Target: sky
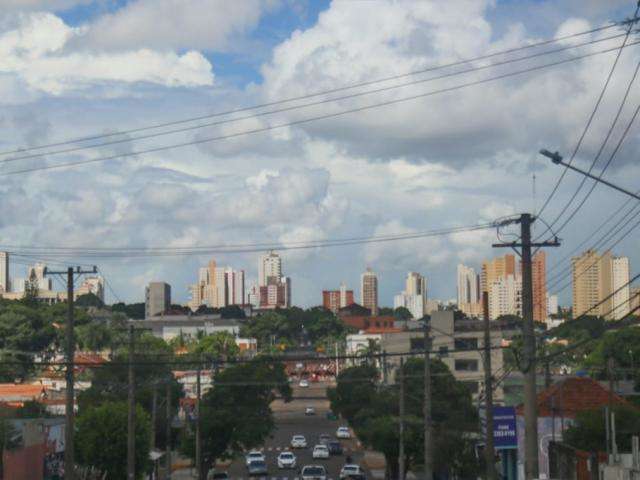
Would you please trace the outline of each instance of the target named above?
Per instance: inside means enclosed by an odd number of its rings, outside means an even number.
[[[109,137],[119,143],[83,150],[15,160],[20,154],[0,154],[0,248],[37,246],[92,247],[190,247],[221,244],[280,243],[405,233],[483,223],[521,212],[538,212],[563,170],[536,153],[543,147],[571,156],[612,66],[616,51],[498,80],[334,117],[248,135],[235,134],[444,89],[525,68],[620,46],[619,27],[473,63],[475,67],[591,40],[599,42],[550,55],[355,97],[256,117],[251,112],[203,120],[202,124],[232,118],[236,121],[145,139],[135,139],[148,131]],[[632,16],[636,2],[625,0],[597,1],[385,0],[4,0],[0,15],[0,153],[202,116],[385,78],[596,28]],[[379,274],[380,305],[392,305],[394,295],[402,291],[408,270],[425,274],[429,298],[455,299],[457,263],[478,267],[483,259],[503,253],[490,246],[498,240],[495,229],[431,238],[282,252],[285,274],[292,278],[293,303],[303,306],[319,305],[323,289],[337,288],[342,280],[359,295],[360,274],[369,266]],[[72,260],[96,263],[116,293],[108,292],[107,301],[143,301],[146,283],[161,280],[171,283],[174,302],[188,301],[188,288],[209,256],[120,259]],[[560,233],[562,247],[547,250],[552,293],[559,293],[561,305],[571,301],[569,257],[575,249],[593,244],[600,235],[581,245],[602,223],[619,213],[627,198],[605,187],[598,187]],[[573,162],[586,169],[597,155],[639,61],[638,45],[624,49],[600,106]],[[604,177],[634,191],[639,169],[634,154],[638,146],[638,127],[633,124]],[[544,233],[543,222],[553,223],[583,179],[570,171],[534,226],[534,236]],[[596,164],[595,173],[607,162],[640,99],[640,91],[634,83],[617,123]],[[218,263],[245,270],[248,285],[257,278],[258,252],[215,256]],[[310,99],[328,98],[464,70],[467,65]],[[632,233],[614,247],[614,254],[630,256],[632,273],[640,263],[637,233]],[[103,156],[110,160],[8,175],[18,170],[80,162]],[[31,259],[15,257],[12,276],[22,278]],[[131,152],[193,141],[201,143],[138,155]],[[584,188],[572,205],[576,206],[586,192]],[[560,227],[568,212],[552,226]],[[310,100],[285,104],[298,107]],[[38,151],[69,149],[68,145]],[[216,142],[205,139],[232,135]]]

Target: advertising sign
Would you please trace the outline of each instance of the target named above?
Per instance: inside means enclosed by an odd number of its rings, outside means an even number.
[[[496,406],[493,409],[494,435],[494,447],[497,449],[502,449],[517,448],[516,414],[514,407],[508,407]]]

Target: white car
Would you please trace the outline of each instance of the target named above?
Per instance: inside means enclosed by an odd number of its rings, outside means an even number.
[[[284,451],[279,454],[277,458],[277,462],[278,468],[283,469],[291,469],[296,467],[296,457],[292,452]]]
[[[305,415],[309,415],[308,416],[316,414],[315,413],[315,408],[311,406],[307,406],[305,409]]]
[[[312,454],[312,458],[315,459],[327,459],[330,457],[330,453],[327,446],[325,445],[316,445],[313,450]]]
[[[307,448],[307,443],[306,438],[302,435],[294,435],[292,438],[291,443],[291,447],[294,448]]]
[[[266,462],[266,459],[263,453],[259,451],[255,450],[254,451],[250,451],[245,458],[247,468],[251,462],[254,461],[259,461]]]
[[[327,473],[325,467],[321,465],[308,465],[303,467],[301,471],[301,480],[327,480]]]
[[[337,428],[336,435],[336,437],[340,439],[347,439],[351,438],[351,434],[349,428],[344,426]]]
[[[339,476],[340,480],[348,478],[351,475],[360,475],[364,473],[359,465],[355,464],[345,464],[341,470]]]
[[[301,381],[300,379],[299,386],[302,388],[307,388],[309,387],[309,383],[306,379],[302,379]]]

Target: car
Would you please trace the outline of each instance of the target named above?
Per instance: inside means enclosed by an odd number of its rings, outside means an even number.
[[[364,475],[364,472],[359,465],[355,464],[345,464],[342,468],[339,475],[339,479],[342,480],[353,478],[353,476]]]
[[[312,454],[312,458],[317,459],[326,459],[330,457],[329,449],[328,449],[326,445],[320,444],[314,447]]]
[[[266,462],[266,459],[263,453],[259,451],[255,450],[253,450],[248,453],[245,458],[246,463],[247,467],[253,461],[261,461]]]
[[[277,462],[278,468],[282,469],[295,468],[296,466],[296,457],[293,453],[288,451],[284,451],[279,454],[277,458]]]
[[[309,383],[308,380],[304,379],[301,379],[299,383],[299,387],[303,388],[307,388],[309,387]]]
[[[305,409],[305,415],[315,415],[315,408],[311,406],[307,406]]]
[[[308,465],[301,468],[300,474],[301,480],[327,480],[327,473],[325,467],[321,465]]]
[[[291,443],[291,447],[294,448],[305,448],[307,447],[307,443],[306,438],[302,435],[294,435],[292,438]]]
[[[326,434],[321,434],[319,437],[319,441],[318,443],[322,445],[327,445],[332,439],[330,435]]]
[[[342,444],[338,441],[333,440],[333,441],[328,442],[327,447],[331,455],[342,455],[343,453],[343,449]]]
[[[247,467],[249,476],[264,476],[268,475],[268,468],[266,462],[262,460],[252,460]]]
[[[212,470],[210,470],[207,476],[207,480],[229,480],[229,476],[227,472],[215,472]]]
[[[347,439],[351,438],[351,434],[349,428],[345,426],[342,426],[337,429],[336,433],[336,437],[342,439]]]

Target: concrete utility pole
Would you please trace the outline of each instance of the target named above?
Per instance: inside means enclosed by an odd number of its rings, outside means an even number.
[[[135,382],[134,359],[135,340],[134,335],[134,325],[129,325],[129,342],[128,365],[128,426],[127,449],[127,476],[128,480],[135,480],[136,476],[135,469],[135,410],[136,406],[135,401]]]
[[[166,385],[166,451],[165,455],[166,473],[166,478],[169,479],[171,478],[171,430],[172,432],[171,425],[172,416],[171,413],[171,377],[168,377]]]
[[[486,476],[487,480],[496,480],[494,439],[493,404],[493,389],[491,349],[491,342],[490,325],[488,301],[488,292],[484,292],[482,297],[484,320],[484,348],[485,408],[486,415],[485,420],[485,449],[484,449],[486,468]]]
[[[493,247],[521,247],[522,279],[522,299],[523,321],[522,331],[523,337],[523,360],[522,371],[524,375],[524,403],[525,425],[525,480],[535,480],[539,477],[538,450],[537,410],[536,402],[537,398],[536,367],[536,348],[534,331],[533,312],[532,263],[531,247],[546,247],[559,246],[558,240],[535,243],[531,241],[531,225],[535,219],[530,213],[520,214],[520,219],[514,221],[521,224],[521,233],[520,242],[512,242],[500,244],[494,244]]]
[[[404,358],[401,356],[398,376],[399,378],[399,444],[398,467],[399,471],[398,476],[399,480],[405,480],[405,460],[404,437],[404,427],[405,405],[405,387],[404,364]]]
[[[431,341],[428,322],[425,318],[424,323],[424,364],[423,408],[424,436],[424,472],[425,480],[433,480],[433,456],[432,433],[432,414],[431,410],[432,406],[431,371],[430,357]]]
[[[68,267],[67,270],[59,271],[51,271],[46,268],[44,270],[44,275],[67,275],[67,301],[68,307],[66,329],[66,370],[65,374],[66,386],[65,411],[65,430],[64,477],[65,480],[76,480],[75,469],[74,442],[74,419],[75,415],[74,372],[75,343],[74,326],[74,279],[75,275],[81,275],[87,273],[97,273],[97,267],[95,266],[90,270],[83,270],[78,266],[74,271],[74,267]]]
[[[156,447],[156,434],[157,412],[157,385],[154,384],[152,392],[151,418],[150,439],[150,447],[153,451]]]
[[[203,477],[202,472],[202,461],[201,452],[202,448],[201,441],[201,411],[200,407],[201,399],[201,364],[198,362],[196,386],[196,442],[195,449],[197,480],[202,480]]]

